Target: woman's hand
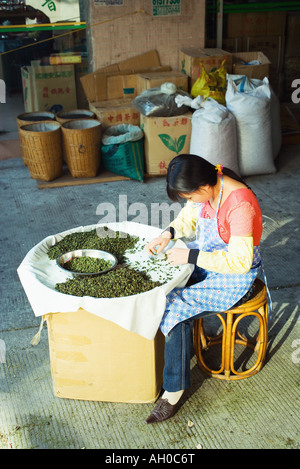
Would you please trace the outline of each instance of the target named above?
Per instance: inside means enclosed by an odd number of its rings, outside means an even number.
[[[154,254],[158,254],[162,252],[164,248],[168,245],[170,241],[172,236],[170,232],[166,231],[165,231],[158,237],[154,239],[145,246],[146,251],[151,255]]]
[[[189,249],[179,248],[172,248],[166,252],[167,258],[171,265],[178,265],[187,264],[190,250]]]

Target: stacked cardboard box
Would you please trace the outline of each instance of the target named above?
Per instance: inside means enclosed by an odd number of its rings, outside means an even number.
[[[155,50],[96,71],[81,77],[81,82],[89,104],[89,108],[96,114],[98,119],[106,126],[122,124],[140,125],[144,133],[144,143],[145,165],[146,174],[153,176],[166,174],[169,163],[177,154],[189,152],[192,126],[191,120],[193,116],[191,112],[179,116],[163,117],[152,117],[139,114],[132,105],[133,98],[145,90],[158,87],[165,82],[174,82],[177,87],[189,92],[193,83],[197,78],[200,65],[201,63],[207,72],[211,72],[214,68],[219,68],[225,59],[227,72],[232,74],[232,54],[222,49],[208,48],[204,49],[188,49],[179,51],[179,71],[172,71],[169,66],[163,67]]]
[[[61,111],[68,111],[78,108],[88,108],[88,104],[81,83],[80,78],[88,73],[88,64],[86,59],[82,59],[81,53],[68,53],[66,54],[56,54],[49,57],[50,65],[40,65],[38,61],[32,61],[30,66],[26,66],[21,68],[24,104],[25,112],[48,111],[52,111],[55,113]]]
[[[270,62],[268,58],[261,52],[240,52],[233,54],[233,58],[232,73],[236,75],[245,75],[250,78],[254,78],[258,79],[263,80],[264,77],[269,77],[270,67]],[[250,64],[250,63],[257,60],[258,64]]]
[[[283,69],[286,32],[286,12],[282,11],[278,12],[274,11],[272,12],[257,12],[231,13],[224,16],[224,32],[223,47],[234,53],[245,52],[261,52],[270,60],[269,69],[269,76],[270,82],[279,96],[281,92]]]
[[[141,114],[141,126],[144,132],[145,138],[145,163],[148,175],[165,175],[170,161],[176,156],[181,153],[189,153],[192,127],[192,111],[180,116],[164,117],[147,117]],[[219,68],[224,60],[226,64],[227,72],[232,73],[232,57],[231,53],[220,49],[212,48],[191,48],[179,50],[179,62],[178,67],[180,71],[175,76],[174,72],[169,72],[168,81],[173,81],[180,87],[190,92],[193,84],[197,79],[200,66],[203,66],[208,73],[214,69]],[[147,77],[140,75],[141,83],[148,88],[147,82],[149,79],[149,87],[158,85],[160,83]]]
[[[227,14],[227,31],[226,38],[244,37],[266,37],[281,35],[285,34],[286,13],[281,11],[279,12],[256,12],[234,13]]]
[[[122,98],[114,100],[109,100],[89,103],[89,109],[96,114],[97,118],[103,125],[103,129],[104,129],[112,125],[127,124],[140,126],[140,115],[138,111],[132,106],[132,100],[127,98]]]
[[[125,124],[140,125],[140,115],[132,105],[133,98],[138,94],[137,83],[139,73],[150,71],[158,73],[171,70],[169,66],[161,66],[160,60],[157,51],[153,50],[148,52],[111,65],[81,77],[81,83],[90,108],[94,112],[105,127],[112,125]]]
[[[134,98],[137,94],[137,75],[142,72],[147,71],[163,71],[170,70],[169,66],[165,67],[161,66],[159,56],[156,50],[135,57],[116,64],[114,64],[86,75],[81,78],[83,88],[90,103],[117,99],[122,98]]]
[[[189,78],[189,90],[197,79],[200,65],[203,65],[205,69],[208,73],[214,69],[219,68],[224,60],[226,60],[225,64],[228,73],[232,73],[232,54],[224,50],[216,48],[205,48],[203,49],[192,48],[188,49],[184,49],[179,52],[179,66],[181,71],[186,74]]]
[[[68,111],[76,108],[77,104],[75,75],[75,71],[73,63],[68,65],[51,65],[47,66],[33,65],[21,68],[24,103],[25,112],[44,111],[58,112],[62,110]]]
[[[113,125],[123,124],[140,125],[144,133],[145,138],[144,149],[146,175],[165,175],[169,162],[180,152],[188,152],[191,138],[191,114],[173,117],[148,117],[140,114],[132,105],[133,98],[147,89],[157,87],[166,82],[173,82],[178,88],[188,91],[188,75],[178,71],[171,71],[171,67],[161,65],[157,51],[151,51],[96,71],[81,77],[81,82],[89,103],[89,107],[105,127]]]
[[[153,88],[160,87],[163,83],[168,82],[174,83],[177,87],[177,88],[187,92],[188,90],[188,79],[187,75],[181,72],[175,71],[160,71],[156,72],[147,72],[137,75],[137,94],[139,95],[144,91]]]

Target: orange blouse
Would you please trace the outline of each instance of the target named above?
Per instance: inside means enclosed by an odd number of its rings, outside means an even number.
[[[259,246],[262,233],[262,213],[257,199],[254,193],[249,188],[240,188],[231,192],[225,201],[220,207],[218,215],[218,223],[219,233],[224,242],[228,243],[231,236],[244,236],[252,233],[254,246]],[[216,212],[207,201],[203,206],[201,216],[205,218],[213,218]]]

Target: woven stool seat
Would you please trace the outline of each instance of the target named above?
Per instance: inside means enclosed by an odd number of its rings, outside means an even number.
[[[216,313],[216,315],[221,321],[223,329],[221,333],[216,336],[212,337],[205,334],[204,325],[204,318],[199,319],[194,322],[193,337],[194,347],[199,367],[207,374],[215,378],[227,380],[234,380],[246,378],[251,376],[258,372],[262,367],[265,359],[268,336],[268,309],[267,292],[265,284],[261,280],[256,279],[254,285],[254,290],[249,300],[239,306],[230,309],[221,313]],[[240,344],[253,350],[258,355],[255,364],[248,369],[243,371],[237,371],[235,368],[234,359],[235,345]],[[238,325],[243,318],[252,316],[258,318],[259,322],[259,330],[256,339],[250,339],[243,336],[238,330]],[[218,344],[222,344],[222,355],[221,366],[219,370],[214,370],[209,367],[204,360],[205,351]]]

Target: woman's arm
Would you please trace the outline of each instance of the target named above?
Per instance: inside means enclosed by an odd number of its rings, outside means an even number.
[[[195,232],[197,220],[199,214],[200,206],[188,201],[178,215],[174,221],[170,224],[169,228],[171,228],[174,230],[174,234],[173,238],[178,239],[184,237],[189,238],[193,236]]]
[[[188,201],[174,221],[162,232],[160,236],[156,238],[146,245],[145,250],[150,254],[159,254],[169,243],[170,239],[178,239],[184,237],[188,238],[192,236],[195,230],[198,215],[200,207]]]
[[[247,236],[232,236],[229,241],[228,246],[228,251],[224,251],[220,250],[212,252],[199,251],[196,260],[196,265],[210,271],[221,273],[247,273],[251,268],[253,260],[253,238],[251,233]]]
[[[203,269],[219,273],[247,273],[251,268],[253,260],[253,237],[251,235],[243,237],[235,236],[231,237],[228,246],[228,251],[219,250],[212,252],[206,252],[195,249],[188,249],[174,248],[167,251],[167,255],[169,262],[173,265],[177,265],[189,263],[195,264]]]
[[[194,264],[204,269],[220,273],[245,273],[249,271],[252,265],[253,259],[253,234],[252,232],[255,213],[252,206],[247,202],[243,202],[230,209],[228,216],[228,222],[230,226],[231,235],[228,243],[228,247],[227,251],[223,250],[218,250],[211,252],[205,252],[201,250],[191,249],[188,253],[181,250],[169,250],[167,253],[169,261],[174,265],[188,262]]]

